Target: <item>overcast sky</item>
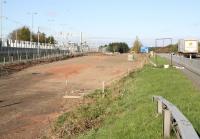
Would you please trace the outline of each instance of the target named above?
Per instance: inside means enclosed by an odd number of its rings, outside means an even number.
[[[153,45],[155,38],[166,37],[172,37],[176,39],[188,37],[200,38],[200,20],[199,16],[200,12],[200,0],[7,0],[3,5],[3,15],[9,18],[3,21],[3,33],[7,34],[12,30],[22,25],[31,26],[31,15],[27,13],[37,12],[37,15],[34,15],[34,30],[36,33],[38,25],[41,31],[47,32],[49,34],[57,34],[58,38],[58,32],[64,32],[65,35],[68,31],[72,33],[71,38],[78,36],[79,32],[83,32],[84,38],[89,41],[95,43],[114,41],[125,41],[131,44],[134,40],[136,36],[139,36],[144,45]],[[14,21],[20,22],[17,25]]]

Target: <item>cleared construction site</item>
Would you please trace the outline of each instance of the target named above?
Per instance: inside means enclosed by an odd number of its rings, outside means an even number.
[[[39,136],[40,134],[49,124],[53,120],[64,111],[68,111],[84,103],[82,96],[102,87],[103,81],[107,87],[114,80],[122,77],[129,72],[141,68],[147,60],[145,55],[138,56],[138,58],[133,62],[129,62],[127,59],[127,54],[119,54],[110,56],[101,54],[93,54],[86,56],[78,57],[66,60],[55,62],[48,64],[40,64],[14,73],[8,76],[3,76],[0,80],[0,91],[1,89],[0,106],[1,110],[0,113],[1,117],[0,124],[0,133],[2,138],[31,138]]]

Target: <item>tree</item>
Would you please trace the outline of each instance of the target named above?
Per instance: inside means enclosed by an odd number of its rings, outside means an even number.
[[[123,42],[114,42],[116,43],[112,43],[108,44],[106,49],[108,50],[106,51],[112,52],[127,53],[129,50],[129,48],[127,44]]]
[[[159,53],[169,53],[174,52],[174,53],[178,52],[178,44],[171,44],[169,45],[168,45],[164,47],[152,47],[151,46],[150,51],[153,51]]]
[[[46,36],[46,34],[44,33],[40,33],[39,36],[39,42],[41,43],[45,43],[47,39]],[[33,42],[38,42],[38,34],[34,34],[33,37]]]
[[[31,32],[29,28],[25,26],[22,27],[12,31],[9,35],[9,38],[13,40],[19,40],[26,41],[30,41],[30,38]],[[56,42],[55,38],[52,36],[48,36],[47,38],[46,34],[41,32],[39,35],[39,42],[42,43],[48,43],[55,44]],[[32,41],[34,42],[38,42],[38,33],[36,33],[32,32]]]
[[[46,43],[46,34],[44,33],[40,33],[42,34],[39,34],[40,39],[40,43]]]
[[[169,50],[169,52],[176,52],[174,53],[178,52],[178,44],[171,44],[173,45],[169,44],[171,45],[166,46]]]
[[[55,44],[56,42],[56,41],[53,36],[49,36],[48,38],[47,36],[46,42],[51,44]]]
[[[137,53],[141,52],[140,51],[141,46],[142,46],[141,42],[140,42],[138,37],[136,37],[136,39],[133,45],[132,50],[133,51]]]
[[[9,34],[9,38],[13,40],[17,40],[30,41],[30,29],[28,27],[24,26],[20,28],[13,31]]]

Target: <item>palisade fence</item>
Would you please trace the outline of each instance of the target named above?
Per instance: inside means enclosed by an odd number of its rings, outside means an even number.
[[[55,57],[63,56],[67,55],[72,54],[87,52],[89,51],[89,47],[86,45],[84,45],[80,47],[78,44],[72,43],[65,45],[54,44],[42,43],[33,42],[25,41],[1,40],[0,43],[0,63],[3,64],[11,63],[15,62],[32,60]]]

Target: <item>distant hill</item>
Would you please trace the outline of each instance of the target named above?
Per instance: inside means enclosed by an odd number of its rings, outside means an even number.
[[[159,53],[167,53],[174,52],[174,53],[178,52],[178,44],[172,44],[174,45],[169,45],[165,47],[152,47],[151,46],[150,51],[153,51]]]

